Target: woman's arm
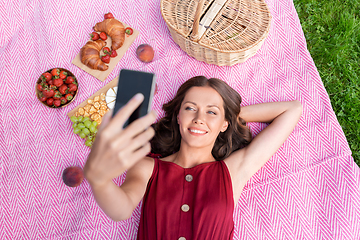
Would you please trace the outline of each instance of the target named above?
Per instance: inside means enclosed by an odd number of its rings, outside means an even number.
[[[144,157],[150,150],[150,140],[154,134],[154,130],[149,126],[156,120],[156,114],[152,112],[145,116],[135,121],[123,130],[122,127],[126,120],[137,107],[139,106],[143,99],[143,95],[139,95],[130,100],[114,117],[110,122],[109,112],[104,119],[102,125],[98,132],[93,146],[84,168],[85,177],[91,185],[94,196],[98,204],[109,217],[116,221],[123,220],[129,218],[131,214],[143,196],[146,188],[147,182],[151,175],[153,163],[152,159]],[[128,170],[125,182],[119,187],[113,183],[112,179],[117,177],[126,171]]]
[[[240,115],[246,122],[266,122],[270,124],[256,136],[248,146],[233,153],[229,158],[236,175],[241,175],[242,184],[253,176],[272,156],[280,147],[284,143],[295,127],[299,120],[302,112],[302,104],[298,101],[291,101],[287,102],[272,102],[246,106],[242,107]]]

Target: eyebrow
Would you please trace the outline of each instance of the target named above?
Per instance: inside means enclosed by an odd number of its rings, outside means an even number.
[[[184,102],[184,104],[187,103],[193,104],[193,105],[197,106],[197,104],[193,102],[189,101],[185,101],[187,102]],[[220,108],[216,105],[212,105],[214,104],[210,105],[207,105],[207,107],[215,107],[219,109],[220,111]]]

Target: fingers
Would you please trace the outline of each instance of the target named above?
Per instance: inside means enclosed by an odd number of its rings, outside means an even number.
[[[148,127],[156,120],[156,115],[154,111],[141,118],[136,120],[121,132],[121,135],[115,137],[111,140],[111,144],[113,148],[118,149],[123,149],[125,148],[132,151],[140,147],[150,140],[154,135],[155,131],[152,127]],[[136,144],[131,147],[129,146],[132,144]]]
[[[109,125],[109,128],[112,128],[113,130],[121,128],[119,129],[121,129],[124,124],[134,111],[139,107],[142,102],[144,98],[143,94],[139,93],[138,94],[131,98],[128,103],[123,106],[116,114],[113,118]]]

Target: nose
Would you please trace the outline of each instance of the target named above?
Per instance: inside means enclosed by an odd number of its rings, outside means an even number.
[[[204,124],[205,120],[204,121],[204,116],[199,110],[194,117],[193,122],[197,124]]]

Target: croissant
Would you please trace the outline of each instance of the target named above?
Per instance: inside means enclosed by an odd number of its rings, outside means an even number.
[[[112,43],[112,50],[116,50],[122,46],[125,40],[125,29],[123,24],[119,21],[113,18],[109,19],[105,19],[101,22],[97,23],[94,27],[94,31],[104,32],[111,37]]]
[[[81,48],[80,53],[80,59],[82,63],[89,67],[93,69],[104,71],[108,70],[108,66],[100,59],[100,51],[106,44],[107,43],[102,40],[98,40],[94,41],[89,41]]]

